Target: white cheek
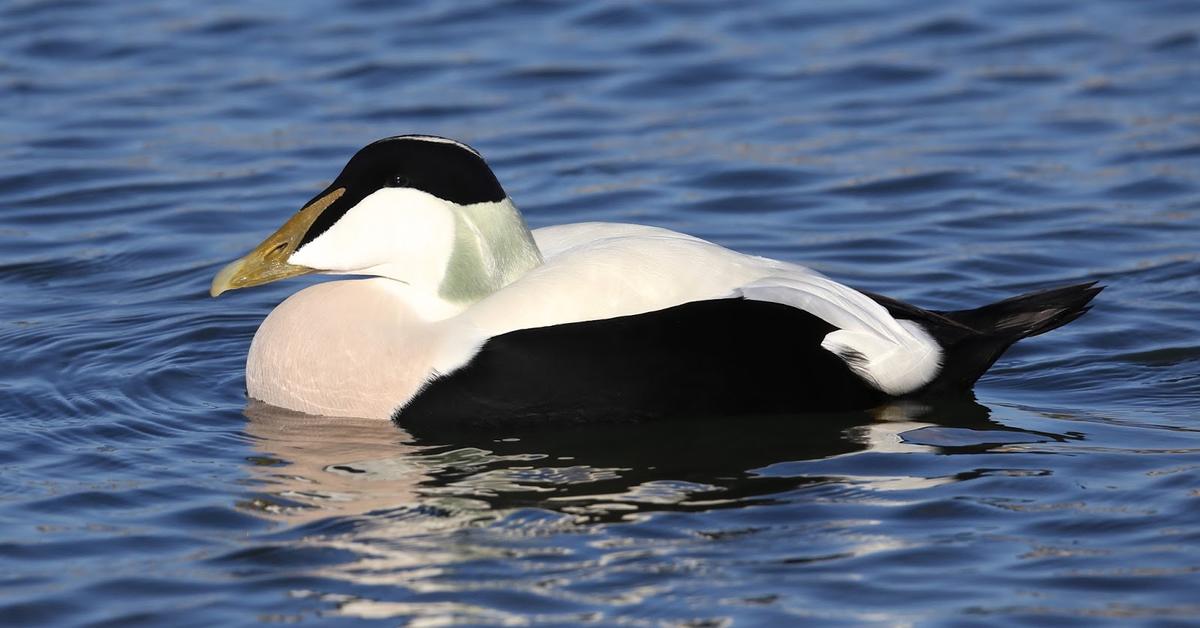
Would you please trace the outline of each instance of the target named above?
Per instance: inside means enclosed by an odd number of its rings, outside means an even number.
[[[289,263],[334,273],[367,274],[385,276],[415,284],[439,284],[445,272],[454,243],[454,216],[446,202],[426,193],[407,188],[383,188],[368,196],[348,211],[329,229],[294,253],[289,259]]]

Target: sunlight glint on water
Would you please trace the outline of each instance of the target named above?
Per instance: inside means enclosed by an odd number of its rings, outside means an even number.
[[[1198,621],[1200,487],[1200,344],[1197,340],[1200,221],[1200,11],[1192,2],[756,3],[451,3],[422,9],[369,1],[335,5],[307,0],[279,9],[234,2],[133,4],[14,1],[0,11],[0,283],[0,623],[19,625],[233,625],[330,621],[676,625],[900,624]],[[844,282],[934,308],[970,307],[1034,288],[1097,279],[1110,286],[1080,322],[1014,347],[979,385],[979,404],[889,407],[871,415],[578,429],[416,444],[394,426],[352,420],[312,421],[245,402],[245,349],[264,315],[306,279],[209,300],[212,273],[261,239],[328,182],[361,144],[406,131],[457,136],[483,151],[534,227],[590,219],[670,226],[745,251],[809,264]]]

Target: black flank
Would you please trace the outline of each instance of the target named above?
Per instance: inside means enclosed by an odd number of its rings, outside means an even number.
[[[503,427],[589,422],[855,411],[875,407],[890,399],[853,374],[842,360],[819,346],[833,326],[813,315],[785,305],[739,299],[724,299],[690,303],[650,313],[515,331],[490,339],[468,366],[433,381],[393,418],[414,433],[450,426]],[[1081,316],[1100,289],[1094,282],[1023,295],[971,310],[935,312],[868,292],[896,318],[918,321],[943,347],[943,367],[933,382],[905,397],[968,396],[973,385],[1007,348],[1020,339],[1048,332]]]
[[[622,421],[668,418],[856,410],[877,406],[886,397],[859,379],[833,354],[819,347],[822,340],[834,327],[807,312],[783,305],[735,298],[690,303],[646,314],[515,331],[491,339],[466,367],[432,382],[395,417],[399,424],[413,431],[449,422],[483,426],[510,426],[514,424]]]

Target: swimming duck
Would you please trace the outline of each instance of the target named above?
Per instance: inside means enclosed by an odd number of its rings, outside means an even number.
[[[699,238],[652,226],[594,222],[530,229],[480,153],[461,142],[435,136],[405,135],[381,139],[357,151],[334,181],[247,255],[225,266],[212,280],[211,295],[311,273],[367,276],[313,285],[290,296],[266,317],[250,345],[245,373],[248,396],[272,405],[316,415],[394,419],[402,424],[558,422],[855,410],[875,407],[892,399],[966,392],[1013,342],[1059,327],[1082,315],[1101,288],[1090,282],[1021,296],[971,310],[936,312],[848,287],[803,266],[735,252]]]

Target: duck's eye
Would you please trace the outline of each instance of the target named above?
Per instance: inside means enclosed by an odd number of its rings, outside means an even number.
[[[387,187],[411,187],[411,182],[409,178],[403,175],[397,175],[390,178],[387,183]]]

